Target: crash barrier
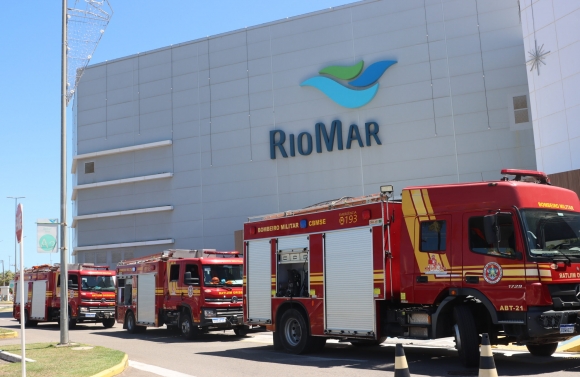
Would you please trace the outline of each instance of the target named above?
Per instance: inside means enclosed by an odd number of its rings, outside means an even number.
[[[395,366],[394,377],[410,377],[410,374],[402,343],[396,344],[395,357]]]
[[[482,338],[480,356],[479,377],[498,377],[496,368],[491,347],[488,334],[482,334]]]

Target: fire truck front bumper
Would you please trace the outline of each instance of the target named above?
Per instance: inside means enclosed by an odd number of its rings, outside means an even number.
[[[206,327],[222,329],[230,329],[238,326],[243,325],[243,309],[240,307],[235,307],[233,308],[203,308],[202,310],[201,327]]]
[[[567,339],[580,334],[580,310],[550,310],[546,311],[544,307],[529,307],[527,317],[528,337],[531,339],[541,340],[541,343],[547,343],[547,340],[551,340],[558,341]]]
[[[77,320],[88,321],[97,321],[111,318],[115,318],[115,306],[109,306],[107,307],[79,307],[77,316]]]

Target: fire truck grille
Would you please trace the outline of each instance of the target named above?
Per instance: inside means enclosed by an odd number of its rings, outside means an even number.
[[[112,306],[110,307],[88,307],[88,312],[91,313],[114,313],[114,309],[116,309]]]
[[[115,299],[111,298],[112,299],[82,299],[81,302],[84,303],[90,303],[101,304],[105,303],[110,304],[112,303],[113,304],[115,303]]]
[[[230,303],[232,302],[232,298],[215,298],[209,299],[211,298],[207,298],[206,297],[205,302],[223,302]]]
[[[217,317],[225,317],[238,316],[242,316],[243,314],[243,310],[240,306],[235,308],[220,308],[216,309],[217,315]]]
[[[580,308],[580,284],[576,284],[558,284],[548,285],[549,290],[551,295],[554,306],[554,309],[571,309]]]

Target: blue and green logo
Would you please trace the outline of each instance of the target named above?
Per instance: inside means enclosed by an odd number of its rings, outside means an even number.
[[[375,96],[378,90],[379,83],[377,82],[387,69],[398,61],[386,60],[377,62],[369,66],[363,72],[364,61],[361,61],[357,64],[350,66],[330,66],[323,69],[318,73],[324,76],[317,76],[306,80],[299,85],[303,86],[310,86],[315,87],[336,103],[347,108],[359,108],[369,103]],[[348,83],[342,83],[337,80],[348,81]]]

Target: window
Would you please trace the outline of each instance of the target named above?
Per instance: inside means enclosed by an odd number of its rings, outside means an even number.
[[[184,283],[184,284],[189,285],[194,285],[199,286],[200,284],[200,279],[198,266],[193,264],[188,264],[185,266]]]
[[[73,275],[69,274],[68,283],[68,288],[71,289],[78,289],[78,275]],[[57,287],[60,287],[60,277],[61,275],[59,273],[57,280]]]
[[[85,166],[85,174],[89,174],[94,173],[94,162],[86,162],[84,166]]]
[[[445,251],[446,249],[446,221],[425,221],[420,223],[420,236],[421,240],[420,251],[424,252]]]
[[[476,253],[493,255],[511,257],[515,256],[515,235],[513,221],[511,215],[503,214],[498,214],[498,224],[500,228],[500,235],[499,250],[497,249],[497,245],[488,244],[486,240],[484,226],[484,220],[483,216],[471,217],[468,224],[469,232],[469,242],[471,251]]]
[[[179,264],[172,264],[170,268],[170,281],[178,281],[179,279]]]
[[[519,96],[513,97],[514,118],[515,124],[524,123],[529,122],[529,115],[528,110],[527,95],[522,95],[524,96]]]
[[[107,262],[107,252],[105,251],[103,252],[97,252],[96,255],[96,263],[100,265],[108,263]]]

